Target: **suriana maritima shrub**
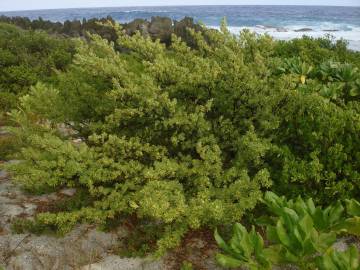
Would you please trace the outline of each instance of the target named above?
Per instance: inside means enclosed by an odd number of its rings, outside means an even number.
[[[29,190],[41,192],[73,186],[88,193],[87,203],[69,211],[42,214],[37,217],[40,222],[58,227],[61,231],[66,232],[78,222],[92,222],[100,225],[129,214],[159,224],[163,235],[158,241],[159,252],[176,245],[188,230],[239,221],[246,211],[252,210],[262,196],[262,191],[270,187],[279,193],[313,195],[320,203],[332,199],[359,195],[360,138],[359,97],[354,90],[352,95],[326,96],[319,90],[323,85],[333,84],[331,80],[324,82],[313,69],[302,75],[284,65],[285,61],[277,52],[277,43],[268,36],[258,36],[246,31],[235,37],[222,26],[222,31],[206,30],[199,32],[189,30],[196,44],[192,49],[174,35],[170,48],[137,34],[132,37],[121,34],[116,46],[94,35],[90,42],[79,41],[76,56],[66,72],[59,73],[56,82],[51,85],[38,83],[21,101],[20,110],[11,113],[19,127],[13,130],[19,137],[24,145],[19,156],[22,162],[8,166],[15,179]],[[339,92],[349,90],[343,84]],[[355,70],[354,78],[359,79],[359,73]],[[336,82],[342,82],[340,77],[336,77]],[[119,53],[115,48],[123,48]]]

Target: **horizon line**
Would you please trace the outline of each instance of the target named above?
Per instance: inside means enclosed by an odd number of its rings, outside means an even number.
[[[112,8],[131,8],[152,7],[198,7],[205,6],[203,7],[210,6],[290,6],[317,7],[352,7],[359,8],[360,6],[346,5],[308,5],[294,4],[290,5],[274,4],[253,4],[231,5],[225,5],[205,4],[201,4],[197,5],[155,5],[127,6],[107,6],[85,7],[75,7],[53,8],[45,8],[35,9],[13,10],[0,10],[0,14],[2,12],[19,12],[36,11],[57,10],[61,10],[82,9],[91,9]]]

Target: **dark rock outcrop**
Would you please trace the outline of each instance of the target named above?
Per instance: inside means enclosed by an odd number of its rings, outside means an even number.
[[[295,32],[310,32],[314,30],[311,28],[303,28],[295,30]]]
[[[148,20],[140,19],[136,19],[132,21],[123,25],[124,31],[125,29],[126,34],[130,35],[134,35],[138,30],[142,35],[146,36],[149,36],[149,28],[150,22],[146,21]]]
[[[41,19],[31,20],[27,18],[19,17],[12,17],[0,16],[0,22],[3,22],[16,25],[24,29],[30,30],[43,30],[51,34],[63,35],[73,37],[86,37],[88,33],[97,34],[110,41],[116,41],[118,37],[115,30],[104,25],[108,21],[115,23],[114,19],[110,17],[98,19],[88,19],[68,21],[68,20],[63,23],[50,21]],[[197,31],[202,31],[202,26],[194,22],[193,18],[186,17],[179,21],[174,21],[167,17],[157,17],[152,17],[150,21],[143,19],[136,19],[128,23],[125,23],[121,25],[126,34],[133,35],[138,31],[145,36],[149,36],[154,40],[158,39],[163,43],[170,46],[172,33],[173,34],[177,35],[191,47],[195,47],[195,42],[189,33],[187,29],[191,28]]]
[[[171,42],[171,36],[173,32],[173,23],[171,19],[167,17],[160,17],[156,16],[151,18],[151,22],[149,26],[149,32],[150,36],[154,39],[158,39],[163,43],[167,44],[168,46]]]
[[[194,23],[194,22],[193,18],[189,17],[185,17],[180,21],[174,21],[174,34],[179,37],[191,47],[195,47],[196,44],[195,41],[189,32],[188,29],[193,29],[198,32],[198,31],[202,31],[202,27],[198,24]]]

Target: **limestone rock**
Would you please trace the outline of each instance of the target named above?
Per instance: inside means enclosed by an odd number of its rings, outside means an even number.
[[[297,32],[310,32],[314,30],[311,28],[301,28],[294,31]]]
[[[6,270],[20,270],[24,269],[29,270],[44,270],[46,269],[35,255],[30,252],[26,252],[19,255],[20,256],[12,257],[10,260],[9,265]]]
[[[174,34],[182,39],[188,46],[193,47],[196,45],[195,41],[191,35],[190,34],[188,29],[193,29],[197,32],[202,30],[202,28],[199,24],[195,24],[193,18],[189,17],[184,17],[182,20],[178,21],[174,21]]]
[[[97,263],[89,265],[83,266],[80,270],[165,270],[164,264],[160,261],[152,261],[147,259],[135,258],[121,258],[118,256],[112,255],[114,256],[109,256]]]
[[[123,26],[123,27],[128,35],[133,35],[137,32],[135,31],[139,31],[142,35],[147,36],[149,35],[149,29],[148,29],[150,24],[147,20],[141,19],[136,19],[124,25]]]
[[[7,179],[9,177],[8,173],[4,170],[0,170],[0,180]]]
[[[158,39],[162,42],[168,45],[170,44],[171,40],[171,36],[173,32],[173,24],[171,19],[167,17],[163,17],[155,16],[157,17],[152,17],[151,20],[149,27],[149,33],[153,39]]]
[[[64,189],[60,191],[60,195],[61,194],[71,197],[75,195],[76,191],[76,189],[74,188],[67,188],[69,189]]]
[[[142,262],[141,260],[128,258],[123,259],[117,256],[108,256],[103,260],[97,263],[85,266],[80,269],[83,270],[138,270],[142,269]]]

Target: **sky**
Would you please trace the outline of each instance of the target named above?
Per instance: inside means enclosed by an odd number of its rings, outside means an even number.
[[[56,1],[46,0],[0,0],[0,11],[24,10],[41,9],[71,8],[88,7],[109,7],[132,6],[150,6],[173,5],[252,5],[290,5],[288,4],[297,5],[323,5],[346,6],[360,6],[360,0],[295,0],[291,1],[287,0],[212,0],[135,0],[137,1],[129,0],[60,0]]]

